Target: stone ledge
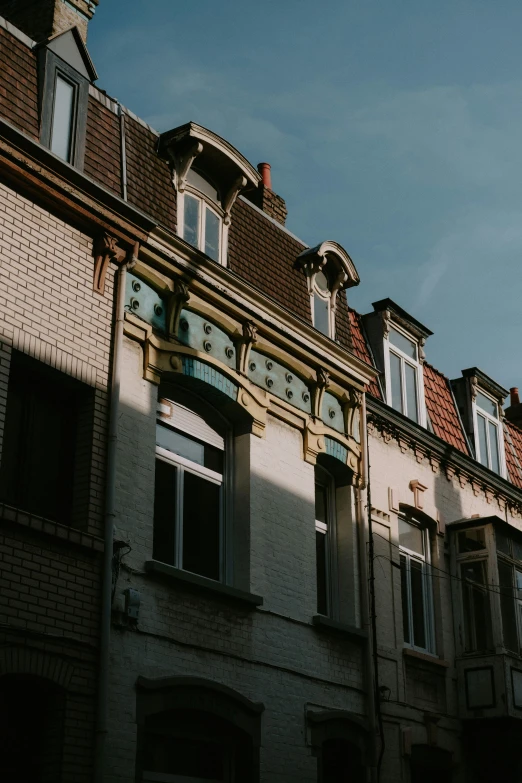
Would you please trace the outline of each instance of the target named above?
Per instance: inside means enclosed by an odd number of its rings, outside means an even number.
[[[158,561],[145,561],[145,569],[149,574],[161,577],[184,586],[195,592],[205,593],[216,598],[223,598],[232,602],[243,605],[243,607],[252,609],[263,604],[263,598],[250,593],[192,573]]]
[[[363,629],[348,625],[332,619],[326,616],[320,615],[315,615],[312,619],[313,625],[323,630],[332,632],[346,637],[351,638],[355,641],[362,642],[368,638],[368,633]]]
[[[0,519],[17,524],[36,532],[49,535],[60,541],[76,545],[95,552],[104,552],[104,543],[103,539],[75,528],[40,517],[4,504],[0,504]]]
[[[403,647],[403,657],[409,658],[432,665],[439,667],[449,668],[451,664],[447,661],[431,654],[423,653],[407,647]]]

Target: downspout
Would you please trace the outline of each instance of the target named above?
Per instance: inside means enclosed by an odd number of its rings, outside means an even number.
[[[139,244],[135,242],[131,259],[118,268],[116,283],[116,302],[112,360],[112,370],[108,441],[107,450],[104,549],[102,581],[100,636],[100,654],[95,742],[94,773],[94,783],[103,783],[105,773],[106,753],[106,742],[108,726],[108,690],[112,596],[112,568],[114,531],[116,511],[116,472],[118,429],[120,410],[121,360],[124,324],[126,271],[134,266],[138,259]]]
[[[361,613],[362,625],[368,632],[368,638],[364,650],[364,674],[367,697],[368,718],[370,734],[370,753],[371,757],[370,774],[371,783],[378,783],[378,762],[377,736],[378,730],[376,708],[376,690],[374,674],[374,659],[373,648],[374,644],[372,624],[370,615],[369,580],[367,556],[370,540],[368,521],[363,497],[363,493],[368,484],[368,445],[366,411],[366,394],[362,394],[361,411],[361,480],[357,493],[356,510],[357,524],[360,531],[359,564],[361,587]]]

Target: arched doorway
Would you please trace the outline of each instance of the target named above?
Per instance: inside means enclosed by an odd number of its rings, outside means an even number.
[[[65,691],[51,681],[33,675],[9,674],[0,677],[0,780],[4,783],[59,783],[61,776],[63,737],[63,724],[65,705]]]

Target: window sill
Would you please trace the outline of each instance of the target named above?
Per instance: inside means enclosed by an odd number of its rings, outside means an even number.
[[[355,641],[361,642],[365,641],[368,637],[367,631],[345,624],[322,615],[315,615],[312,619],[313,625],[322,630],[329,631],[348,638],[351,638]]]
[[[180,569],[170,565],[153,560],[145,562],[145,570],[151,574],[185,586],[195,592],[204,593],[216,597],[220,597],[242,605],[246,608],[254,608],[262,605],[263,601],[262,597],[250,593]]]
[[[403,647],[403,656],[407,658],[411,658],[420,661],[433,665],[444,668],[449,668],[450,664],[449,662],[434,655],[427,653],[423,653],[407,647]]]
[[[45,518],[34,515],[5,504],[0,503],[0,519],[17,524],[30,529],[38,533],[46,534],[66,543],[72,544],[97,552],[104,552],[104,543],[102,539],[91,534]]]

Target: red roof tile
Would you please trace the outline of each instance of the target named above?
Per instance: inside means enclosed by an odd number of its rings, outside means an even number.
[[[446,442],[469,456],[469,450],[455,402],[448,379],[429,364],[424,362],[424,379],[425,399],[427,412],[435,434]]]
[[[504,419],[505,443],[505,448],[507,468],[510,481],[517,487],[522,489],[522,430],[515,425]]]

